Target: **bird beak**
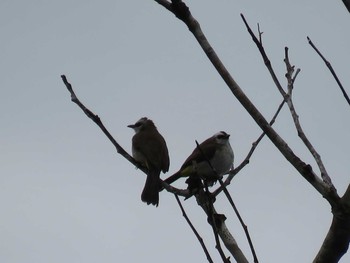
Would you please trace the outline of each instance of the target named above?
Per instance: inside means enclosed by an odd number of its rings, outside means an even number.
[[[127,127],[131,128],[135,128],[135,125],[133,124],[128,125]]]
[[[230,134],[225,133],[227,132],[222,131],[223,134],[222,135],[223,137],[228,139],[230,136]]]

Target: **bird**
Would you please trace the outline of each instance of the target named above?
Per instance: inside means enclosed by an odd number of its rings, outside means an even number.
[[[135,123],[127,126],[136,132],[132,138],[132,154],[133,158],[148,170],[146,181],[141,196],[141,200],[149,205],[150,204],[158,206],[159,202],[160,178],[160,172],[166,173],[169,169],[170,162],[168,150],[165,139],[163,137],[158,131],[153,121],[144,116]]]
[[[206,181],[210,186],[218,179],[228,172],[233,168],[234,154],[231,146],[229,140],[230,135],[223,131],[220,131],[204,141],[198,146],[193,151],[185,161],[179,171],[163,181],[170,184],[182,177],[189,177],[186,181],[189,185],[188,189],[192,190],[197,187],[191,186],[191,183],[198,184],[198,181],[202,180]]]

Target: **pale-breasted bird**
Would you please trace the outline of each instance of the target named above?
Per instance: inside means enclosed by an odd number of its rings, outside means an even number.
[[[135,160],[148,169],[148,172],[145,185],[141,195],[141,200],[149,205],[150,204],[158,206],[159,202],[160,179],[160,171],[164,173],[168,171],[170,162],[166,143],[164,139],[157,129],[152,120],[145,117],[143,117],[134,124],[127,126],[135,130],[135,134],[132,139],[132,154]]]
[[[230,135],[223,131],[220,131],[197,146],[181,167],[180,170],[165,180],[166,183],[170,184],[175,181],[181,177],[187,177],[191,176],[193,180],[194,179],[202,179],[210,183],[214,182],[229,171],[233,167],[234,155],[229,140]]]

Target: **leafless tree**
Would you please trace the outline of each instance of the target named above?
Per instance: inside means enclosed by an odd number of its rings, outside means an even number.
[[[179,0],[154,0],[175,15],[179,19],[184,22],[230,90],[262,130],[261,136],[255,141],[243,162],[230,172],[225,180],[219,180],[219,186],[214,190],[209,191],[208,186],[201,189],[194,196],[207,215],[215,237],[216,246],[223,262],[231,262],[221,247],[221,241],[237,262],[248,262],[247,257],[241,250],[225,224],[226,216],[215,209],[215,197],[220,194],[224,194],[228,199],[243,227],[255,262],[258,262],[258,257],[255,252],[254,247],[247,228],[226,188],[237,173],[247,165],[252,154],[263,137],[267,136],[277,149],[298,172],[321,196],[327,200],[332,209],[333,220],[323,243],[314,259],[313,263],[327,263],[338,262],[347,251],[350,240],[350,185],[343,196],[339,196],[335,187],[319,154],[305,133],[299,120],[299,116],[293,102],[293,90],[296,79],[300,70],[295,68],[290,61],[288,49],[286,46],[284,60],[286,68],[286,85],[285,89],[277,77],[262,43],[262,35],[259,28],[257,37],[242,14],[242,18],[250,35],[260,52],[264,62],[281,96],[281,103],[272,119],[268,122],[245,94],[225,67],[210,44],[202,30],[199,23],[192,15],[185,3]],[[312,155],[318,167],[317,171],[295,154],[285,140],[274,130],[272,126],[283,106],[288,107],[290,113],[299,137]],[[71,99],[83,110],[85,114],[97,124],[114,145],[118,152],[134,165],[139,167],[144,173],[148,172],[146,168],[139,165],[116,141],[104,126],[99,117],[90,110],[78,99],[66,77],[62,74],[62,79],[71,95]],[[174,195],[186,220],[198,239],[206,255],[208,262],[213,262],[205,244],[188,217],[179,200],[178,195],[188,198],[192,197],[192,193],[186,189],[178,189],[163,182],[163,186],[166,190]],[[338,78],[335,77],[345,97],[349,103],[348,97]],[[322,59],[327,62],[322,55],[308,37],[310,45],[321,55]],[[344,4],[349,8],[348,1],[343,0]]]

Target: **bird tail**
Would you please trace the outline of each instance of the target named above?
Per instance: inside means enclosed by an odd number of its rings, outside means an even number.
[[[150,171],[147,175],[146,182],[143,190],[141,196],[141,200],[149,205],[150,204],[157,206],[158,206],[159,202],[159,195],[160,183],[159,179],[160,171]]]

